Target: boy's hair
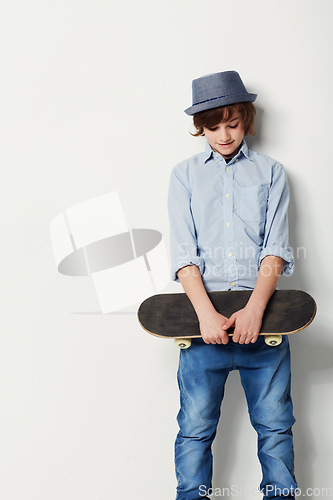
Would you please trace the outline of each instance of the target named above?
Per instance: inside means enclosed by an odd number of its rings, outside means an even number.
[[[244,126],[244,135],[255,135],[254,128],[254,119],[256,112],[255,105],[251,102],[242,102],[203,111],[193,115],[193,123],[196,129],[196,133],[190,134],[196,137],[199,136],[204,136],[204,128],[212,128],[222,122],[225,122],[231,119],[232,115],[236,112],[240,112]]]

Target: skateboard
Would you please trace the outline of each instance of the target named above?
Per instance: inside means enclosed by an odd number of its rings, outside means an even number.
[[[177,346],[183,349],[190,347],[192,338],[201,338],[200,329],[196,313],[190,301],[185,293],[169,293],[154,295],[143,301],[138,310],[138,320],[143,329],[154,336],[174,339]],[[315,300],[306,292],[298,290],[276,290],[269,301],[265,311],[259,335],[264,335],[266,344],[277,347],[282,341],[282,335],[287,335],[301,331],[313,321],[317,309]],[[211,301],[218,312],[229,318],[235,312],[245,307],[253,290],[219,291],[208,292]],[[229,328],[226,333],[231,336],[234,328]]]

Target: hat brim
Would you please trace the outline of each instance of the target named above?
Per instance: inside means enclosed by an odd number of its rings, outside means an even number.
[[[197,113],[207,110],[228,105],[233,104],[244,102],[253,102],[257,99],[257,94],[249,93],[244,94],[236,94],[215,99],[207,101],[193,105],[185,110],[185,114],[192,116]]]

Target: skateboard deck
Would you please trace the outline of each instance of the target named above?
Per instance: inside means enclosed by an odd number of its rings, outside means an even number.
[[[138,320],[143,329],[154,336],[174,339],[179,348],[188,348],[191,344],[191,338],[201,338],[198,319],[192,304],[185,293],[168,293],[155,295],[146,299],[140,306],[138,310]],[[265,340],[268,345],[274,346],[280,344],[282,340],[282,335],[288,335],[302,330],[308,326],[314,318],[316,313],[316,304],[314,300],[308,293],[298,290],[276,290],[267,305],[261,326],[260,335],[265,335]],[[253,290],[221,291],[208,292],[211,301],[218,312],[229,318],[235,312],[245,307]],[[227,330],[230,336],[233,332],[233,327]]]

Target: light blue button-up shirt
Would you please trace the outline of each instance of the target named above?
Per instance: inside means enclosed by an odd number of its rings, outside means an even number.
[[[240,151],[228,164],[220,154],[214,152],[208,143],[204,153],[197,154],[175,166],[171,173],[168,204],[169,208],[172,270],[172,279],[177,280],[177,270],[188,265],[195,265],[199,268],[207,291],[218,290],[226,290],[241,287],[254,288],[262,259],[269,254],[281,257],[285,262],[283,274],[292,274],[294,263],[288,240],[288,217],[289,191],[287,178],[284,167],[272,158],[249,150],[244,140]]]

